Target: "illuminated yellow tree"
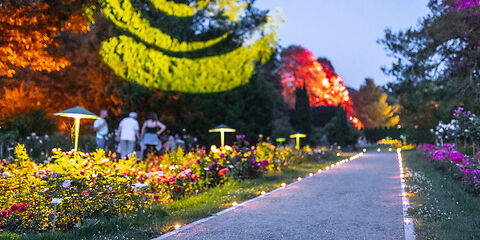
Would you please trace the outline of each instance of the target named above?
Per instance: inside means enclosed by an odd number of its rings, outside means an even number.
[[[111,38],[102,43],[101,54],[106,62],[116,74],[127,80],[135,82],[141,85],[163,90],[197,93],[216,92],[225,91],[247,83],[254,70],[256,63],[268,60],[273,51],[276,43],[273,32],[266,33],[268,18],[261,22],[253,23],[257,26],[251,30],[259,34],[252,34],[254,40],[246,41],[244,36],[237,33],[233,30],[220,30],[221,34],[212,34],[209,39],[197,40],[193,30],[195,20],[200,16],[213,15],[221,19],[229,26],[241,25],[242,21],[241,15],[246,11],[248,4],[235,0],[200,0],[191,5],[164,0],[153,0],[149,2],[125,0],[105,0],[105,5],[102,11],[114,24],[129,34]],[[188,24],[192,22],[192,27],[187,31],[192,33],[190,39],[182,39],[174,34],[166,33],[164,29],[179,28]],[[168,28],[160,25],[170,24]],[[161,18],[162,23],[158,23]],[[204,36],[208,34],[199,34]]]

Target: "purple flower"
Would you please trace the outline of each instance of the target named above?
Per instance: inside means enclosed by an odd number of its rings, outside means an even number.
[[[268,160],[263,160],[259,162],[261,163],[260,164],[263,166],[268,166],[269,164]]]
[[[447,157],[449,154],[448,150],[446,149],[439,149],[441,150],[436,150],[433,154],[432,159],[431,157],[430,161],[437,161],[444,162],[444,161]]]
[[[224,153],[220,154],[220,158],[224,158],[226,156],[223,154]]]
[[[50,178],[56,178],[58,175],[58,173],[54,171],[50,176]]]
[[[254,158],[252,158],[251,161],[250,161],[252,165],[255,165],[256,163],[256,159]]]
[[[249,142],[248,141],[244,141],[245,146],[246,145],[249,145]]]
[[[241,140],[245,138],[245,135],[236,135],[236,138],[239,140]]]
[[[10,173],[8,172],[3,172],[2,176],[5,178],[9,178],[10,177]]]
[[[458,116],[462,113],[464,109],[462,107],[458,107],[455,111],[454,109],[454,115]]]

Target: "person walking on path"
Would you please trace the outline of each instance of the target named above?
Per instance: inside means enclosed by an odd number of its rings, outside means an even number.
[[[144,152],[146,149],[148,144],[149,145],[155,146],[155,147],[157,151],[161,151],[162,144],[158,136],[159,135],[166,130],[166,126],[158,120],[158,117],[156,113],[152,112],[151,112],[147,114],[147,119],[144,123],[142,127],[141,134],[141,140],[140,144],[141,148],[141,155],[139,156],[143,157]]]
[[[118,129],[117,138],[120,142],[118,151],[121,155],[122,159],[126,158],[130,154],[134,152],[136,144],[136,139],[140,139],[139,132],[139,125],[137,119],[136,121],[137,115],[135,112],[130,112],[129,117],[122,119],[119,125]]]
[[[108,111],[105,109],[101,109],[100,112],[100,118],[95,120],[94,125],[93,123],[93,128],[96,133],[96,139],[97,149],[102,149],[106,152],[106,137],[108,133],[108,125],[106,120],[105,119],[108,115]]]

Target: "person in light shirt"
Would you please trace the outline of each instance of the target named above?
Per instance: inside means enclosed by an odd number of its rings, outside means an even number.
[[[134,152],[137,140],[140,139],[139,130],[139,124],[137,120],[136,121],[137,115],[135,112],[131,112],[127,118],[122,119],[119,125],[117,135],[117,140],[119,140],[119,146],[118,151],[121,155],[122,159],[126,158],[130,154]]]
[[[106,151],[106,137],[108,133],[108,125],[106,120],[105,119],[108,115],[108,111],[105,109],[101,109],[100,112],[100,118],[94,121],[93,128],[96,133],[96,137],[97,149],[102,149]]]

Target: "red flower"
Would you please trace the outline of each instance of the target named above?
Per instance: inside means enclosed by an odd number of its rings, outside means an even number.
[[[158,195],[154,195],[154,200],[158,200],[159,198],[159,196]]]
[[[0,216],[4,218],[8,217],[9,211],[7,210],[2,210],[4,209],[0,210]]]
[[[181,191],[182,187],[181,186],[177,186],[176,189],[177,191]]]
[[[220,170],[219,169],[219,174],[223,176],[225,175],[228,170],[228,168],[224,168]]]
[[[194,174],[191,176],[193,180],[197,180],[198,178],[199,177],[195,174]]]
[[[17,211],[19,207],[19,206],[14,204],[14,205],[11,206],[10,211]]]
[[[27,209],[27,204],[25,203],[21,203],[23,204],[19,205],[17,211],[20,213],[22,213],[26,211]]]

